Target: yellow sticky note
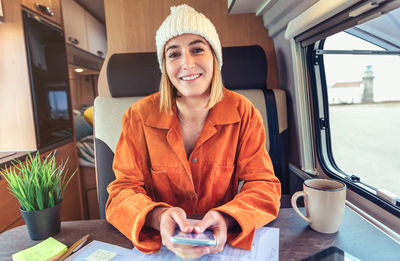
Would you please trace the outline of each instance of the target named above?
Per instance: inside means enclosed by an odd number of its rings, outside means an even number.
[[[21,251],[12,255],[13,261],[45,261],[50,259],[63,253],[67,250],[67,246],[64,244],[51,237],[39,243],[34,246]]]
[[[111,260],[114,256],[118,255],[116,253],[109,251],[101,249],[99,249],[86,258],[87,261],[106,261]]]

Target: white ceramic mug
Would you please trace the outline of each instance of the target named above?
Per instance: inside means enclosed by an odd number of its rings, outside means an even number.
[[[328,179],[311,178],[304,181],[303,186],[303,191],[299,191],[293,194],[291,201],[292,206],[299,215],[310,224],[310,227],[319,232],[328,234],[337,232],[341,223],[343,217],[346,197],[346,185],[339,181]],[[301,213],[297,206],[297,199],[304,196],[304,200],[306,212],[306,217]]]

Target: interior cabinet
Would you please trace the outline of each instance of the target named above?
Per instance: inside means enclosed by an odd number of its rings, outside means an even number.
[[[22,0],[22,5],[23,5],[28,8],[44,17],[61,26],[62,26],[62,20],[60,4],[60,0]]]
[[[103,58],[105,57],[107,49],[106,38],[106,34],[104,25],[99,22],[98,20],[88,13],[86,12],[85,18],[86,20],[86,24],[88,43],[88,51],[91,53]]]
[[[2,214],[0,216],[0,233],[6,230],[16,226],[20,225],[21,222],[24,223],[20,211],[20,205],[17,199],[12,195],[10,193],[8,189],[8,185],[6,181],[1,177],[0,184],[0,209]]]
[[[62,10],[64,22],[64,26],[65,38],[66,42],[84,50],[88,50],[88,42],[86,30],[85,25],[85,10],[78,4],[72,0],[62,0]]]
[[[0,25],[0,34],[1,38],[0,43],[0,102],[1,122],[6,123],[0,130],[0,151],[37,151],[38,149],[32,100],[31,82],[28,67],[21,5],[21,1],[9,0],[2,1],[4,14],[6,14],[4,23]],[[0,233],[7,229],[23,224],[23,220],[20,213],[20,205],[16,198],[9,193],[6,181],[0,177]],[[65,193],[61,216],[62,220],[77,220],[82,219],[83,215],[81,197],[80,177],[78,172],[70,183]],[[77,152],[72,136],[70,141],[65,141],[65,145],[52,145],[53,147],[43,148],[43,154],[58,150],[56,158],[59,163],[69,157],[67,167],[71,172],[78,168]],[[54,16],[45,20],[50,20],[61,25],[60,0],[45,1],[37,0],[34,1],[22,0],[22,4],[30,9],[34,9],[33,3],[47,4],[53,8]],[[54,59],[60,64],[60,57],[56,55],[50,55]],[[56,70],[55,66],[49,66],[49,70]],[[62,46],[65,47],[64,41]]]
[[[5,151],[17,151],[36,150],[37,148],[34,118],[32,107],[32,99],[25,47],[25,43],[21,7],[21,1],[2,1],[4,14],[6,14],[4,23],[0,27],[0,34],[1,38],[0,43],[0,102],[1,122],[6,123],[7,127],[0,128],[0,150]]]
[[[0,216],[0,233],[11,228],[25,224],[20,212],[20,205],[17,199],[9,192],[7,183],[2,177],[0,180],[0,209],[2,214]],[[81,220],[83,217],[83,212],[80,176],[78,171],[71,180],[65,192],[62,205],[61,216],[61,221],[74,220]],[[42,154],[44,157],[50,153],[56,151],[56,160],[57,164],[64,162],[68,159],[66,166],[67,171],[67,177],[68,179],[78,167],[75,144],[72,142],[58,148]],[[22,161],[22,165],[26,162]]]
[[[89,13],[82,7],[73,0],[62,0],[62,10],[64,22],[64,27],[66,38],[66,42],[84,50],[94,55],[104,58],[106,54],[107,48],[105,26],[101,23]]]
[[[68,179],[76,170],[76,173],[70,182],[65,192],[63,200],[61,214],[61,218],[63,221],[70,220],[79,220],[83,219],[82,193],[81,192],[81,182],[79,170],[79,163],[78,165],[76,146],[74,142],[71,142],[60,147],[56,149],[56,160],[58,164],[62,163],[67,161],[66,165],[67,175]]]
[[[46,19],[38,16],[30,10],[22,10],[21,1],[10,1],[3,1],[4,14],[7,14],[5,23],[0,25],[0,33],[1,37],[0,44],[0,111],[5,112],[1,116],[1,121],[7,123],[5,127],[0,128],[0,151],[35,151],[40,148],[51,146],[59,142],[66,143],[73,140],[72,125],[71,117],[61,117],[51,108],[56,108],[57,99],[65,101],[69,99],[65,43],[62,28]],[[65,115],[71,112],[67,109],[60,109]],[[67,132],[69,133],[66,139],[63,135]],[[51,1],[51,3],[59,3],[59,1]],[[31,2],[26,0],[25,5]],[[47,137],[52,140],[46,141]],[[60,92],[62,97],[58,98]]]

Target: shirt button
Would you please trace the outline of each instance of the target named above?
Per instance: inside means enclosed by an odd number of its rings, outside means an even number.
[[[197,161],[197,158],[193,158],[192,161],[194,163],[198,162]]]

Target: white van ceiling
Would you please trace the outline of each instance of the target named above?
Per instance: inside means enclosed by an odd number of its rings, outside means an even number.
[[[256,15],[260,15],[263,11],[264,10],[275,4],[278,0],[272,0],[268,1],[262,0],[254,0],[250,1],[242,0],[228,0],[228,10],[229,14],[240,14],[255,13]]]

